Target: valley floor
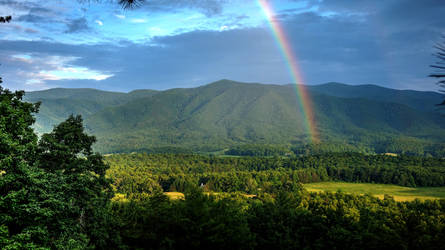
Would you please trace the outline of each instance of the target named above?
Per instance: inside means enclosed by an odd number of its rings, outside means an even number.
[[[419,187],[415,188],[411,187],[406,187],[394,185],[384,184],[356,183],[338,182],[319,182],[313,183],[304,184],[304,186],[308,191],[313,192],[319,192],[323,191],[334,192],[341,191],[346,193],[357,194],[370,194],[376,197],[383,198],[385,194],[388,195],[393,196],[394,200],[399,201],[411,201],[417,199],[423,200],[430,199],[445,199],[445,187]]]

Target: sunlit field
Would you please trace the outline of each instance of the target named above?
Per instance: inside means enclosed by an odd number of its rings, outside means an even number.
[[[394,200],[399,201],[411,201],[415,199],[425,200],[428,199],[445,199],[445,187],[420,187],[416,188],[385,184],[356,183],[336,182],[319,182],[317,183],[312,183],[304,184],[304,186],[308,191],[315,192],[319,192],[323,191],[334,192],[340,191],[342,192],[354,194],[370,194],[376,197],[383,198],[385,194],[388,195],[393,196]]]

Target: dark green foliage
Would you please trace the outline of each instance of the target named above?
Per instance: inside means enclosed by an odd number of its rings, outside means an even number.
[[[367,195],[349,195],[342,192],[332,193],[307,193],[299,183],[333,179],[363,182],[399,182],[403,179],[406,185],[444,185],[445,160],[441,159],[406,156],[365,155],[356,153],[333,153],[294,158],[282,157],[221,157],[196,155],[124,154],[106,156],[106,161],[112,166],[108,172],[118,192],[125,193],[127,198],[116,199],[113,203],[113,214],[120,220],[122,240],[131,248],[158,249],[185,249],[198,248],[221,249],[417,249],[438,249],[445,243],[445,200],[433,201],[396,202],[387,195],[383,200]],[[160,191],[184,191],[186,199],[170,200]],[[248,198],[238,192],[257,194]],[[212,195],[211,191],[232,193],[219,193]],[[211,192],[203,196],[202,191]]]
[[[101,156],[92,152],[91,146],[95,142],[95,138],[84,133],[81,117],[71,117],[53,129],[52,133],[43,135],[38,143],[36,135],[31,127],[34,121],[33,113],[38,111],[39,104],[33,104],[22,101],[24,91],[12,92],[0,88],[0,231],[0,249],[32,249],[49,248],[80,249],[88,247],[97,248],[106,248],[111,244],[118,245],[119,236],[112,229],[112,224],[108,209],[109,201],[112,196],[109,180],[105,178],[105,172],[108,167],[103,162]]]
[[[288,156],[292,155],[291,150],[283,146],[260,145],[259,145],[241,145],[243,146],[238,146],[230,148],[229,150],[224,153],[227,155],[248,156],[282,156],[286,155]]]
[[[179,200],[173,203],[162,193],[157,193],[149,198],[145,198],[121,203],[117,202],[113,204],[113,212],[121,219],[123,240],[130,248],[159,249],[241,249],[250,248],[254,241],[249,229],[246,216],[242,210],[242,204],[236,200],[228,199],[216,200],[215,197],[206,195],[195,188],[187,191],[185,200]]]
[[[165,196],[158,193],[146,198],[113,203],[113,215],[121,220],[121,230],[123,241],[132,249],[194,249],[198,248],[213,249],[440,249],[445,242],[445,201],[416,201],[399,203],[388,197],[382,200],[368,196],[349,195],[339,192],[334,194],[330,193],[285,192],[281,191],[271,195],[260,196],[253,199],[248,199],[239,197],[225,198],[204,195],[197,190],[187,194],[184,200],[170,200]]]
[[[445,186],[445,160],[443,159],[408,156],[365,155],[357,153],[332,153],[326,154],[292,158],[284,157],[220,157],[199,155],[121,154],[107,156],[106,161],[111,167],[107,173],[113,179],[116,192],[127,194],[144,193],[152,193],[158,191],[177,191],[182,192],[191,186],[203,185],[204,190],[218,192],[241,192],[253,194],[264,193],[273,193],[281,190],[294,191],[301,190],[300,183],[305,183],[334,180],[353,182],[393,184],[405,186]]]
[[[0,199],[0,223],[3,237],[10,234],[11,238],[7,240],[2,240],[4,245],[0,246],[1,248],[11,244],[17,247],[35,247],[34,242],[43,243],[48,243],[47,228],[43,225],[39,225],[39,222],[46,220],[50,211],[48,204],[51,200],[46,201],[49,197],[44,193],[46,181],[41,179],[44,174],[44,172],[33,165],[36,156],[37,144],[36,146],[37,138],[30,126],[35,121],[31,113],[38,112],[38,104],[26,103],[22,101],[24,91],[11,92],[0,87]]]
[[[110,225],[106,214],[109,200],[112,196],[112,192],[109,180],[105,178],[105,172],[109,167],[103,163],[101,155],[92,152],[92,145],[95,141],[95,138],[84,133],[84,130],[81,117],[70,116],[66,121],[61,123],[49,134],[44,134],[39,142],[39,149],[38,166],[50,173],[54,174],[58,181],[59,192],[63,192],[63,197],[61,202],[67,204],[66,208],[65,219],[71,218],[72,227],[79,227],[80,232],[84,233],[90,240],[89,245],[104,248],[108,244],[106,240],[110,240]]]

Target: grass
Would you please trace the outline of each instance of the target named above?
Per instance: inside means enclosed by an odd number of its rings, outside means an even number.
[[[393,196],[396,201],[411,201],[417,198],[421,200],[432,199],[445,199],[445,187],[420,187],[416,188],[385,184],[356,183],[336,182],[320,182],[316,183],[312,183],[304,184],[304,186],[308,191],[313,192],[319,192],[323,191],[336,192],[340,190],[345,193],[358,194],[370,194],[374,196],[379,198],[383,198],[385,194]]]
[[[171,199],[174,200],[180,199],[184,199],[185,197],[185,195],[183,193],[179,192],[165,192],[163,193]],[[227,194],[229,193],[217,192],[203,192],[208,195],[213,195],[218,196]],[[247,198],[251,198],[256,197],[256,195],[250,194],[240,194],[243,196]]]
[[[180,199],[184,199],[184,194],[180,192],[164,192],[165,196],[166,194],[170,199],[175,200]]]

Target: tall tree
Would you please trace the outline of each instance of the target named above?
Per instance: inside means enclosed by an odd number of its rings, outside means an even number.
[[[45,173],[34,165],[37,149],[37,137],[30,126],[34,123],[33,113],[37,112],[39,105],[21,101],[25,92],[21,91],[12,92],[0,86],[0,226],[4,236],[7,240],[2,241],[1,249],[8,245],[15,245],[16,248],[25,247],[33,248],[36,245],[45,244],[49,241],[46,228],[42,222],[47,217],[48,209],[45,192]]]
[[[71,116],[64,122],[55,127],[51,133],[43,135],[39,142],[31,126],[35,120],[33,114],[38,112],[39,104],[28,103],[23,101],[24,91],[12,92],[0,86],[0,249],[11,249],[67,248],[78,249],[89,247],[103,249],[118,245],[117,231],[112,228],[112,219],[108,212],[108,207],[113,194],[110,185],[110,181],[104,176],[108,166],[103,163],[102,156],[93,152],[92,148],[95,138],[84,133],[81,116]]]
[[[94,136],[87,135],[84,131],[82,119],[80,116],[71,116],[67,120],[61,123],[50,133],[44,134],[39,142],[39,150],[38,161],[39,167],[57,176],[59,192],[63,192],[62,202],[67,205],[65,214],[62,219],[69,222],[73,226],[78,228],[80,232],[88,237],[88,244],[95,247],[104,248],[110,243],[111,239],[110,234],[114,230],[110,230],[111,224],[107,209],[111,198],[113,194],[110,184],[110,180],[105,177],[105,173],[109,166],[104,163],[101,154],[93,153],[92,146],[96,140]]]

